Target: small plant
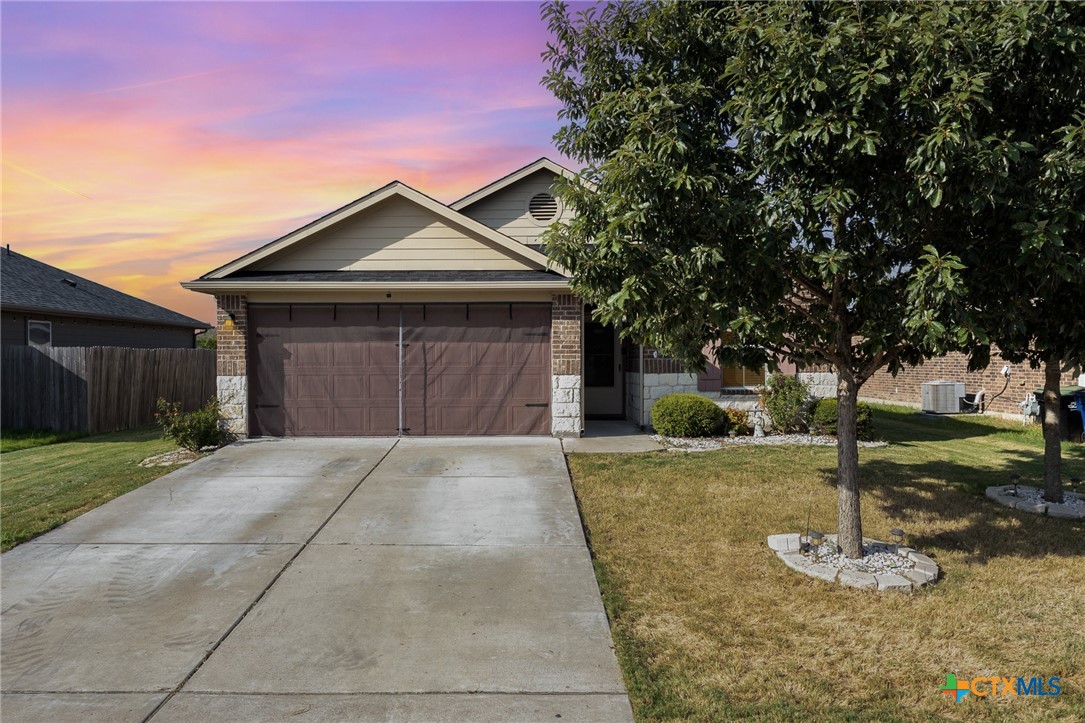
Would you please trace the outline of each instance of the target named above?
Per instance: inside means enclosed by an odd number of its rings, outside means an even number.
[[[811,417],[811,431],[819,434],[836,435],[837,431],[838,410],[839,406],[836,398],[818,399],[814,405]],[[866,441],[873,440],[873,434],[872,408],[864,402],[858,402],[856,414],[857,422],[857,439]]]
[[[726,418],[722,409],[709,399],[693,394],[684,394],[665,394],[652,406],[652,423],[658,433],[668,437],[705,437],[726,431]]]
[[[725,408],[723,411],[726,418],[728,429],[737,436],[744,436],[749,435],[752,431],[749,422],[748,414],[745,410],[733,408]]]
[[[233,435],[222,426],[219,403],[216,398],[210,399],[201,409],[187,413],[181,411],[180,403],[175,402],[171,403],[160,397],[157,403],[155,417],[157,422],[162,429],[164,437],[172,439],[181,447],[193,452],[197,452],[206,447],[219,447],[232,441]]]
[[[810,393],[807,385],[797,378],[776,372],[771,375],[766,385],[758,390],[763,404],[775,430],[782,433],[806,430],[806,418],[809,405]]]

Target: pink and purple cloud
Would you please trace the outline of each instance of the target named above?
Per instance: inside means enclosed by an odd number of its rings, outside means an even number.
[[[560,159],[551,142],[559,105],[540,83],[547,30],[534,3],[4,3],[2,8],[3,192],[3,240],[26,254],[198,318],[212,318],[210,298],[182,290],[176,283],[195,277],[395,178],[444,201],[452,200],[540,156]]]

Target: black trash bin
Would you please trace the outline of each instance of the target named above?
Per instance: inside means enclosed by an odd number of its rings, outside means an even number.
[[[1078,404],[1085,399],[1085,388],[1073,386],[1060,388],[1060,403],[1059,401],[1061,439],[1065,441],[1085,441],[1085,416],[1079,412]],[[1043,395],[1043,390],[1035,390],[1035,395],[1040,408],[1041,422],[1044,408]]]

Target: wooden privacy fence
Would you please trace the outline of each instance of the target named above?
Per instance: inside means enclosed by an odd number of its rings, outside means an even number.
[[[179,403],[186,412],[197,409],[215,394],[215,351],[200,349],[142,349],[111,347],[62,347],[43,350],[22,346],[3,346],[0,352],[0,425],[5,429],[42,429],[60,431],[84,431],[94,434],[153,425],[157,398]]]

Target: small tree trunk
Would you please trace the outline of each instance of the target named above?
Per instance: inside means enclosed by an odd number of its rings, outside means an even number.
[[[1044,458],[1044,499],[1049,502],[1063,503],[1063,492],[1061,476],[1061,429],[1060,420],[1061,416],[1060,403],[1060,359],[1049,358],[1045,362],[1045,378],[1043,398],[1043,433],[1045,445]]]
[[[838,368],[838,418],[837,422],[838,458],[837,484],[838,488],[838,542],[845,556],[855,559],[862,557],[862,531],[860,509],[857,431],[857,400],[858,386],[852,371]]]

